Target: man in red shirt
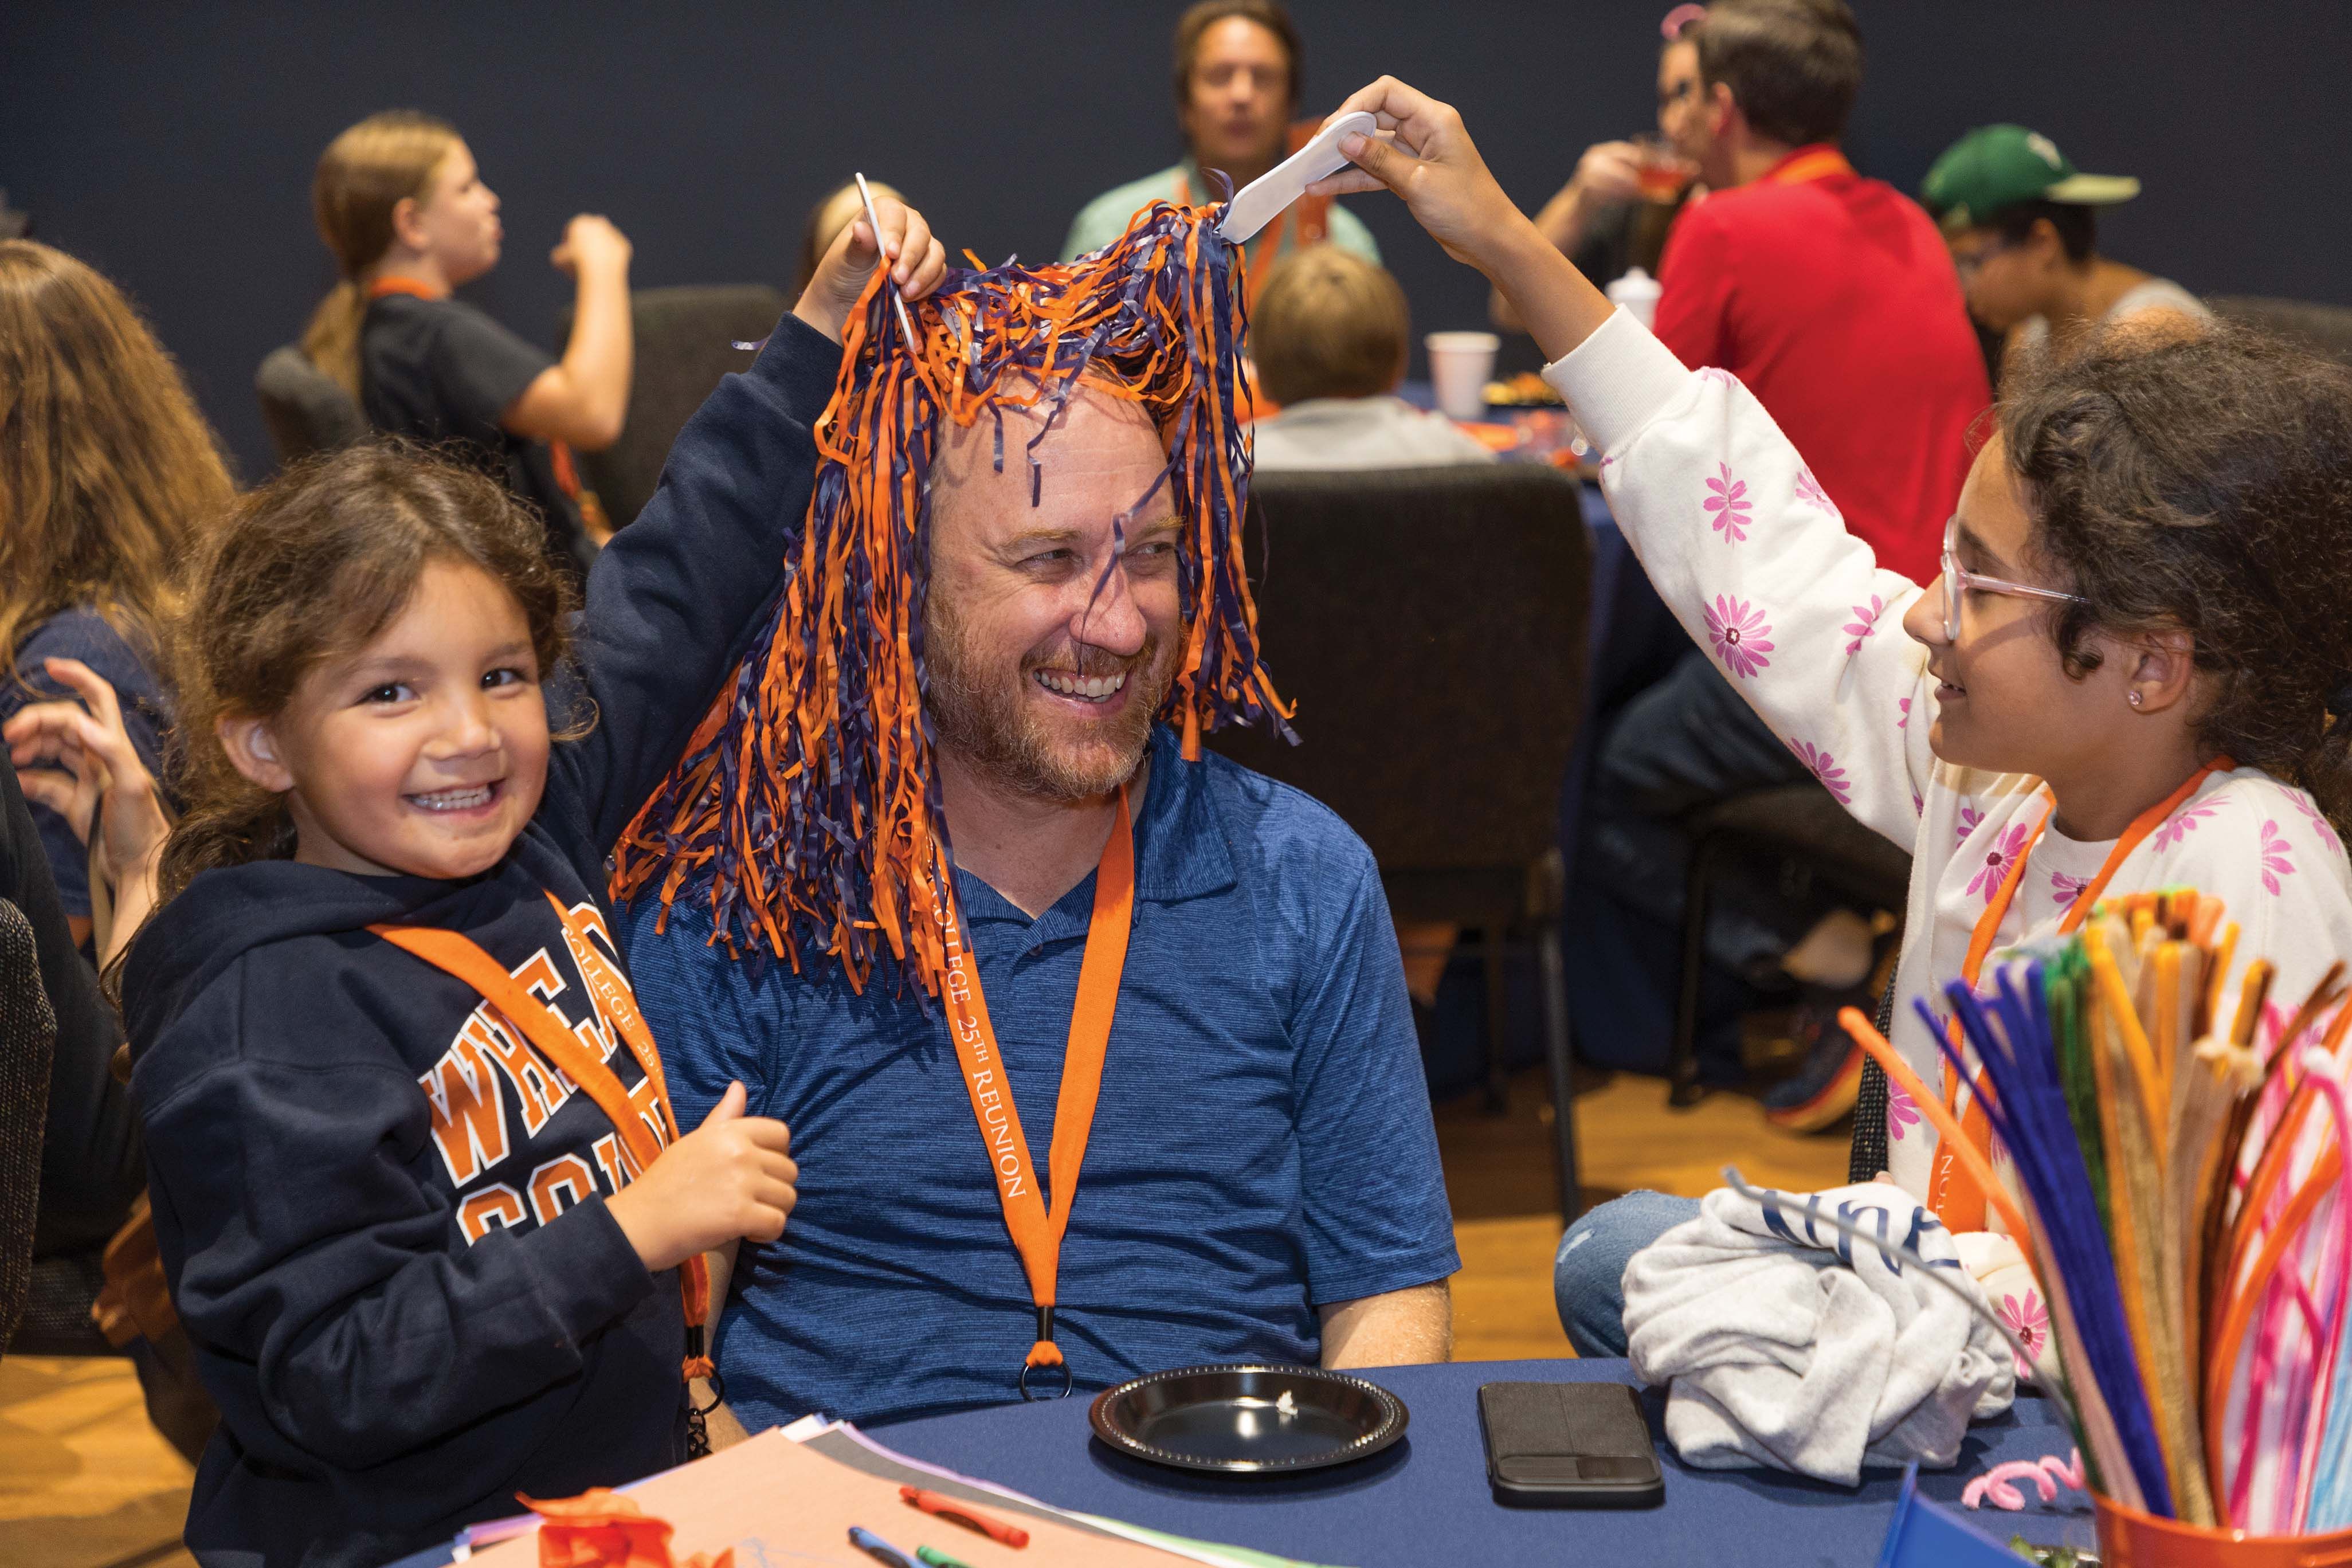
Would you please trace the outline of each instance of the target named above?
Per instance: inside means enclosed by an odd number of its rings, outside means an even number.
[[[1696,29],[1708,142],[1701,175],[1714,193],[1682,215],[1664,256],[1655,332],[1686,364],[1730,370],[1756,395],[1795,445],[1856,536],[1871,544],[1881,564],[1922,584],[1936,576],[1940,538],[1969,466],[1967,429],[1991,401],[1988,376],[1955,270],[1935,224],[1909,199],[1886,184],[1857,174],[1837,146],[1860,79],[1861,41],[1839,0],[1726,0]]]
[[[1862,79],[1860,32],[1844,0],[1717,0],[1695,26],[1702,118],[1701,177],[1711,192],[1681,213],[1664,253],[1654,331],[1690,367],[1717,366],[1738,375],[1783,428],[1853,532],[1871,545],[1882,564],[1923,584],[1937,575],[1941,536],[1969,468],[1969,428],[1991,401],[1987,372],[1946,246],[1927,215],[1890,185],[1858,175],[1838,147]],[[1720,800],[1808,777],[1730,688],[1704,651],[1693,650],[1666,678],[1631,700],[1603,741],[1586,810],[1577,873],[1585,891],[1673,932],[1680,928],[1692,816]],[[1804,1130],[1832,1122],[1852,1105],[1860,1057],[1833,1024],[1836,1005],[1863,1002],[1874,955],[1870,921],[1811,883],[1807,867],[1760,861],[1732,866],[1716,880],[1706,948],[1713,964],[1749,982],[1806,987],[1805,1068],[1766,1098],[1776,1121]],[[1665,1016],[1663,997],[1654,1010],[1617,1000],[1633,1016]],[[1718,1026],[1713,1039],[1731,1047],[1736,1032]],[[1736,1075],[1737,1061],[1718,1060],[1714,1075]]]

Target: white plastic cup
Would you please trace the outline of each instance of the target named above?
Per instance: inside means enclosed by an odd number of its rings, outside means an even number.
[[[1495,333],[1484,331],[1442,331],[1426,334],[1425,342],[1435,401],[1445,416],[1459,422],[1483,419],[1486,412],[1485,387],[1492,378],[1501,341]]]
[[[1644,327],[1654,329],[1655,313],[1662,289],[1661,283],[1637,266],[1608,285],[1604,292],[1612,303],[1622,308]]]

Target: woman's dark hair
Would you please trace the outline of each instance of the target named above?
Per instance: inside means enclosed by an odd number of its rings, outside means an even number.
[[[215,734],[225,717],[276,717],[320,662],[360,649],[404,610],[428,563],[444,560],[478,567],[509,591],[524,614],[543,680],[564,653],[572,585],[546,557],[543,526],[491,478],[397,442],[354,447],[299,464],[247,496],[204,542],[190,565],[184,608],[170,629],[173,672],[179,683],[186,809],[173,827],[162,857],[161,898],[170,900],[205,868],[292,855],[293,826],[284,799],[238,774]]]
[[[1988,216],[1983,226],[1997,231],[2004,246],[2020,245],[2029,238],[2037,222],[2047,220],[2052,225],[2068,261],[2078,264],[2089,258],[2096,249],[2095,209],[2088,205],[2034,199],[2000,209]]]
[[[2179,629],[2193,638],[2195,667],[2213,681],[2213,700],[2198,720],[2200,745],[2310,791],[2332,823],[2352,835],[2352,372],[2270,337],[2227,325],[2158,331],[2125,324],[2100,330],[2073,357],[2031,360],[1998,413],[2007,464],[2035,521],[2034,550],[2054,576],[2089,601],[2055,616],[2053,631],[2068,672],[2079,679],[2101,661],[2086,639],[2094,629],[2122,637]]]
[[[1298,29],[1279,0],[1197,0],[1178,20],[1173,41],[1173,87],[1177,106],[1182,110],[1189,102],[1191,79],[1202,37],[1216,23],[1234,18],[1248,20],[1274,34],[1283,46],[1287,63],[1289,98],[1294,109],[1300,101],[1303,84],[1303,47]]]
[[[1701,86],[1725,83],[1750,126],[1762,137],[1791,146],[1842,139],[1863,79],[1864,53],[1859,26],[1844,0],[1718,0],[1683,35],[1696,41]]]

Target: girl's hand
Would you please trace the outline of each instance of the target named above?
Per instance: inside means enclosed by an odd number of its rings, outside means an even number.
[[[103,870],[118,888],[133,881],[152,866],[170,828],[156,781],[147,771],[127,732],[117,697],[110,684],[80,660],[51,658],[44,662],[48,675],[75,692],[80,700],[57,700],[27,705],[1,727],[25,796],[60,813],[87,845],[94,821],[102,825]]]
[[[779,1238],[796,1199],[797,1164],[789,1157],[790,1131],[781,1121],[746,1116],[747,1093],[740,1081],[733,1083],[699,1128],[679,1139],[633,1183],[606,1201],[608,1209],[649,1271],[658,1272],[743,1238],[764,1243]]]
[[[1642,195],[1639,183],[1640,150],[1632,142],[1613,141],[1593,144],[1581,155],[1570,186],[1592,201],[1631,203]]]
[[[1456,259],[1487,272],[1499,242],[1533,228],[1493,179],[1455,110],[1386,76],[1346,100],[1336,114],[1367,110],[1375,114],[1380,134],[1344,138],[1339,150],[1356,164],[1308,186],[1310,195],[1339,195],[1389,189],[1404,200],[1413,216]]]
[[[878,249],[872,229],[862,214],[846,227],[826,252],[793,313],[839,342],[848,314],[867,285],[877,258],[887,255],[893,262],[889,277],[908,303],[928,296],[943,280],[946,255],[921,214],[889,196],[875,196],[875,212],[882,229]]]
[[[1308,193],[1327,196],[1388,188],[1404,200],[1413,216],[1453,258],[1482,271],[1504,296],[1549,361],[1564,357],[1609,318],[1613,307],[1508,199],[1487,169],[1454,110],[1389,77],[1351,95],[1337,112],[1370,111],[1376,117],[1376,135],[1344,137],[1339,149],[1356,165],[1310,184]]]
[[[625,269],[634,255],[631,244],[611,221],[600,215],[579,214],[567,224],[564,240],[551,253],[551,264],[576,279],[584,271],[593,272],[608,269]]]

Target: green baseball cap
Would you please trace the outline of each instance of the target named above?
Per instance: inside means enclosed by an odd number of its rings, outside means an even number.
[[[2049,138],[2015,124],[1998,124],[1969,131],[1939,157],[1922,184],[1923,203],[1947,233],[1981,226],[2001,209],[2032,200],[2084,205],[2108,205],[2133,199],[2142,188],[2137,177],[2080,174]]]

